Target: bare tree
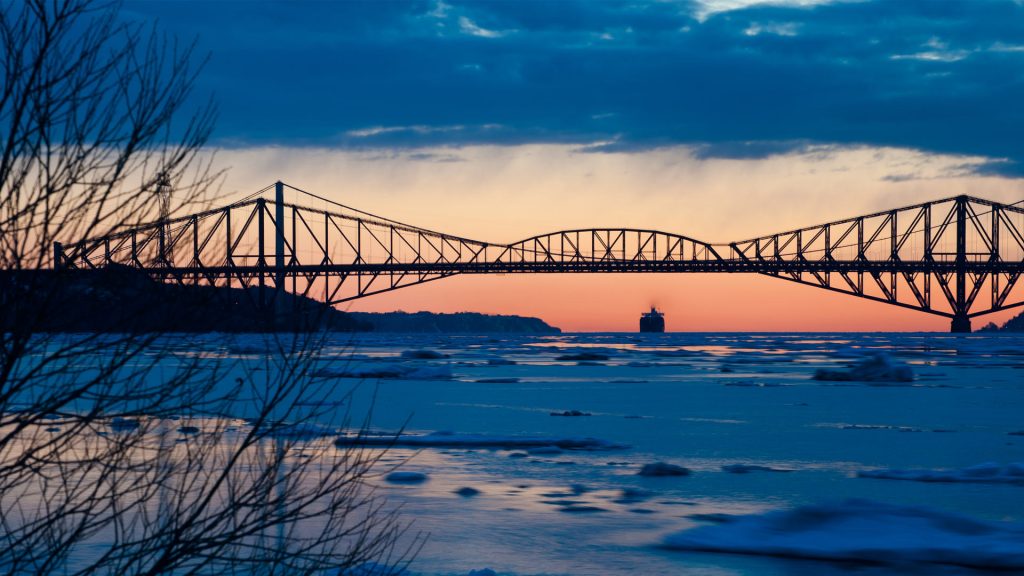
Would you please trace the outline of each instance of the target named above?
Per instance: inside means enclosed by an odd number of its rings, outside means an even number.
[[[324,574],[362,567],[362,575],[398,574],[423,540],[410,533],[402,546],[397,545],[408,529],[374,487],[380,460],[388,451],[349,444],[337,447],[333,441],[339,431],[365,433],[368,419],[351,426],[349,409],[352,390],[339,390],[335,379],[317,377],[323,334],[275,336],[267,336],[267,349],[256,358],[225,365],[215,356],[204,362],[181,361],[191,370],[222,369],[217,380],[222,389],[202,387],[219,400],[188,416],[137,414],[131,424],[111,427],[109,421],[95,421],[36,465],[24,470],[0,497],[2,509],[0,563],[10,574],[167,574],[190,573],[247,574]],[[199,349],[217,345],[207,338],[192,344]],[[225,414],[246,414],[244,422]],[[177,384],[188,387],[193,381],[182,379]]]
[[[391,555],[403,527],[373,491],[370,480],[380,452],[336,447],[310,427],[322,424],[331,414],[301,407],[339,392],[311,372],[319,362],[317,338],[294,335],[267,349],[264,368],[256,373],[248,363],[191,354],[186,340],[149,333],[99,334],[53,334],[40,332],[57,315],[70,314],[63,273],[50,269],[53,242],[103,234],[158,217],[161,186],[173,186],[173,202],[161,215],[215,200],[221,175],[204,152],[216,112],[211,102],[195,107],[194,82],[202,67],[193,44],[182,45],[147,26],[122,20],[117,6],[86,0],[31,0],[0,3],[0,334],[0,573],[150,574],[211,572],[308,573],[375,563],[383,574],[398,569],[407,554]],[[245,400],[251,421],[241,425],[229,418]],[[192,415],[196,422],[176,426],[182,415]]]

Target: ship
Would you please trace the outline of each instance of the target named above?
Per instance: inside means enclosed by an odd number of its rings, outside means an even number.
[[[650,312],[643,313],[640,318],[639,328],[641,332],[654,332],[661,333],[665,331],[665,327],[664,314],[652,306]]]

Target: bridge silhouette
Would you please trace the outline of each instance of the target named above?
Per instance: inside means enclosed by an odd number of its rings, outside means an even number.
[[[710,243],[670,232],[627,228],[568,229],[509,243],[484,242],[417,227],[351,208],[278,181],[241,201],[219,208],[122,230],[104,236],[54,245],[53,268],[87,270],[119,265],[141,269],[162,282],[248,288],[267,310],[279,309],[283,290],[331,305],[461,274],[560,273],[746,273],[759,274],[950,318],[952,332],[970,332],[973,317],[1024,305],[1019,279],[1024,271],[1024,208],[1021,203],[1003,204],[969,196],[952,197],[735,242]],[[331,206],[320,209],[285,201],[286,189]]]

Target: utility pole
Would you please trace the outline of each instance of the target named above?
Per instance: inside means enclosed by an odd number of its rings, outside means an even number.
[[[159,259],[161,263],[169,267],[172,266],[173,251],[170,242],[171,231],[169,222],[170,214],[170,205],[172,188],[168,178],[165,174],[161,174],[158,178],[156,192],[159,204]]]
[[[279,180],[275,185],[275,287],[279,295],[284,288],[285,282],[285,231],[284,220],[285,216],[284,195],[284,184]]]
[[[275,291],[274,299],[275,303],[275,328],[280,327],[281,320],[286,317],[285,312],[284,294],[285,284],[285,218],[284,183],[278,180],[275,184]]]

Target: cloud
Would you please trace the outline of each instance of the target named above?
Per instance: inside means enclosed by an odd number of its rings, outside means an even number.
[[[127,1],[126,17],[158,19],[162,28],[187,38],[198,33],[200,46],[213,54],[200,79],[196,95],[216,94],[222,110],[217,137],[224,144],[404,148],[487,144],[566,143],[594,152],[692,145],[703,157],[764,157],[809,146],[885,146],[992,159],[990,173],[1017,175],[1024,160],[1024,74],[1024,4],[1015,1],[917,0],[847,2],[722,0],[665,2],[430,2],[258,4],[242,12],[223,2],[205,6],[200,19],[183,3]]]
[[[763,5],[798,7],[806,8],[833,2],[837,0],[700,0],[697,4],[696,14],[703,20],[709,16],[717,13],[743,9],[754,6]]]
[[[1024,191],[1024,180],[968,177],[987,162],[984,158],[926,154],[912,150],[868,147],[818,148],[775,153],[763,158],[702,158],[696,149],[686,146],[665,147],[640,154],[617,152],[586,154],[573,145],[474,146],[426,147],[409,150],[276,147],[219,150],[217,158],[233,166],[224,187],[241,198],[279,179],[306,190],[373,213],[462,236],[502,242],[562,229],[614,226],[663,229],[715,242],[734,240],[960,194],[969,194],[1005,202],[1017,202]]]
[[[487,38],[499,38],[505,35],[507,33],[503,31],[488,30],[477,25],[465,16],[459,16],[459,26],[461,31],[469,35]]]
[[[806,140],[774,141],[762,140],[760,141],[730,142],[717,142],[703,145],[696,148],[694,156],[699,159],[717,158],[740,159],[748,159],[767,158],[794,153],[800,154],[823,153],[832,147],[821,145],[816,145]]]
[[[773,34],[781,36],[797,36],[798,24],[791,22],[785,23],[754,23],[743,31],[745,35],[752,36],[756,36],[760,34]]]
[[[968,50],[961,49],[955,50],[951,50],[946,43],[936,38],[932,38],[923,45],[924,50],[910,54],[899,54],[891,56],[892,59],[913,59],[929,61],[946,62],[956,62],[966,58],[972,53]]]
[[[415,125],[411,126],[380,126],[347,131],[346,136],[357,138],[370,138],[378,136],[407,132],[422,135],[465,130],[466,127],[461,125],[449,126],[438,126]]]

